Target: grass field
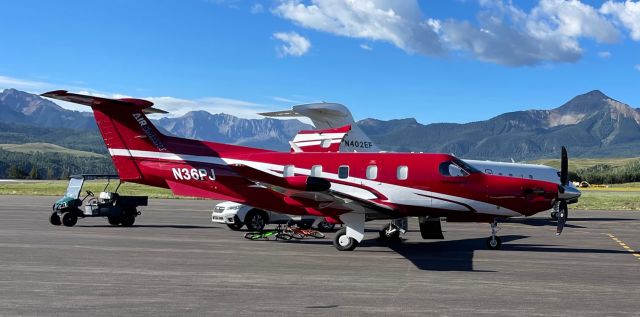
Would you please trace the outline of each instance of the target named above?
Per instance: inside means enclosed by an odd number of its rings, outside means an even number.
[[[631,162],[635,161],[640,160],[640,158],[603,158],[599,159],[573,158],[569,158],[569,170],[574,171],[594,166],[600,164],[604,164],[616,167],[622,166]],[[560,159],[543,159],[532,161],[527,163],[547,165],[558,169],[560,168]]]
[[[619,184],[608,188],[581,189],[582,196],[577,204],[571,205],[571,209],[590,210],[633,210],[640,211],[640,183]],[[67,186],[67,181],[13,181],[11,182],[0,182],[0,195],[32,195],[55,196],[63,196]],[[185,198],[173,196],[171,190],[130,183],[125,183],[120,188],[118,192],[123,195],[147,195],[151,198]],[[87,181],[83,190],[90,190],[95,193],[102,191],[106,183],[101,181]],[[109,190],[114,190],[117,182],[110,184]]]
[[[0,144],[0,149],[12,152],[29,153],[41,152],[42,153],[56,153],[67,154],[79,157],[104,157],[104,155],[99,154],[91,152],[76,150],[63,147],[58,145],[47,143],[26,143],[22,144]]]

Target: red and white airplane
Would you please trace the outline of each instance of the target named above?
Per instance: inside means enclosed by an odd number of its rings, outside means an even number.
[[[557,200],[565,211],[566,202],[577,199],[581,193],[567,185],[567,158],[564,150],[561,185],[552,182],[485,174],[456,157],[445,154],[385,153],[280,152],[167,136],[160,133],[144,113],[160,112],[149,101],[131,98],[109,99],[70,93],[63,91],[51,91],[42,96],[90,106],[121,180],[171,189],[174,194],[187,196],[235,201],[268,210],[286,210],[289,214],[312,215],[338,219],[347,226],[336,233],[334,244],[338,250],[353,250],[363,238],[365,221],[375,219],[395,219],[410,216],[444,217],[449,221],[470,221],[491,223],[492,232],[486,243],[489,248],[498,249],[502,242],[496,235],[497,220],[504,217],[527,216],[549,209]],[[429,235],[435,226],[425,225],[423,235]],[[558,221],[558,232],[562,230],[563,221]]]

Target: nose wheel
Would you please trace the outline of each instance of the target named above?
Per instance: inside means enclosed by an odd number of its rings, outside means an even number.
[[[491,236],[486,239],[486,245],[488,249],[493,250],[497,250],[501,248],[502,243],[501,238],[496,235],[497,233],[500,229],[497,225],[497,221],[494,221],[491,225]]]

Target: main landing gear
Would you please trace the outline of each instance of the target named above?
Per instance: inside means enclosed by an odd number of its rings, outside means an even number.
[[[497,220],[493,220],[495,222],[491,223],[491,236],[487,238],[486,243],[487,248],[493,250],[497,250],[501,248],[502,242],[500,238],[496,235],[497,233],[500,229],[497,225]]]
[[[403,228],[403,220],[406,225],[406,218],[402,219],[393,220],[388,224],[383,227],[379,232],[379,239],[386,242],[395,243],[401,242],[400,234],[404,234],[407,230]]]

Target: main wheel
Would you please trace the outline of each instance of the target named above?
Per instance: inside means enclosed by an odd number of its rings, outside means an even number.
[[[401,241],[400,234],[400,230],[394,230],[393,232],[389,232],[389,230],[391,226],[391,224],[386,224],[379,232],[379,236],[380,240],[392,242],[399,242]]]
[[[244,223],[242,223],[237,215],[235,216],[234,217],[234,223],[226,223],[226,224],[230,230],[236,231],[240,230],[244,225]]]
[[[550,213],[550,215],[551,219],[556,220],[558,219],[558,212],[554,211]]]
[[[325,220],[323,220],[317,224],[318,231],[319,230],[323,232],[328,232],[334,230],[335,226],[335,224],[330,223]]]
[[[358,241],[346,235],[346,228],[342,228],[337,232],[333,242],[335,247],[338,251],[351,251],[355,249],[358,245]]]
[[[135,214],[127,213],[121,217],[120,222],[123,227],[131,227],[135,222],[135,218],[136,218]]]
[[[263,230],[267,223],[268,219],[266,214],[263,210],[253,209],[245,216],[245,223],[247,227],[250,231],[259,231]]]
[[[60,226],[61,224],[61,220],[57,212],[52,212],[49,219],[50,223],[51,224],[56,226]]]
[[[492,250],[496,250],[500,249],[502,244],[501,239],[500,237],[496,236],[494,237],[488,237],[486,240],[486,245],[488,249]]]
[[[114,216],[109,216],[108,218],[107,216],[108,223],[113,226],[118,226],[120,223],[120,217]]]
[[[76,215],[71,212],[66,212],[62,213],[61,221],[64,226],[70,227],[74,226],[77,222],[78,219]]]

